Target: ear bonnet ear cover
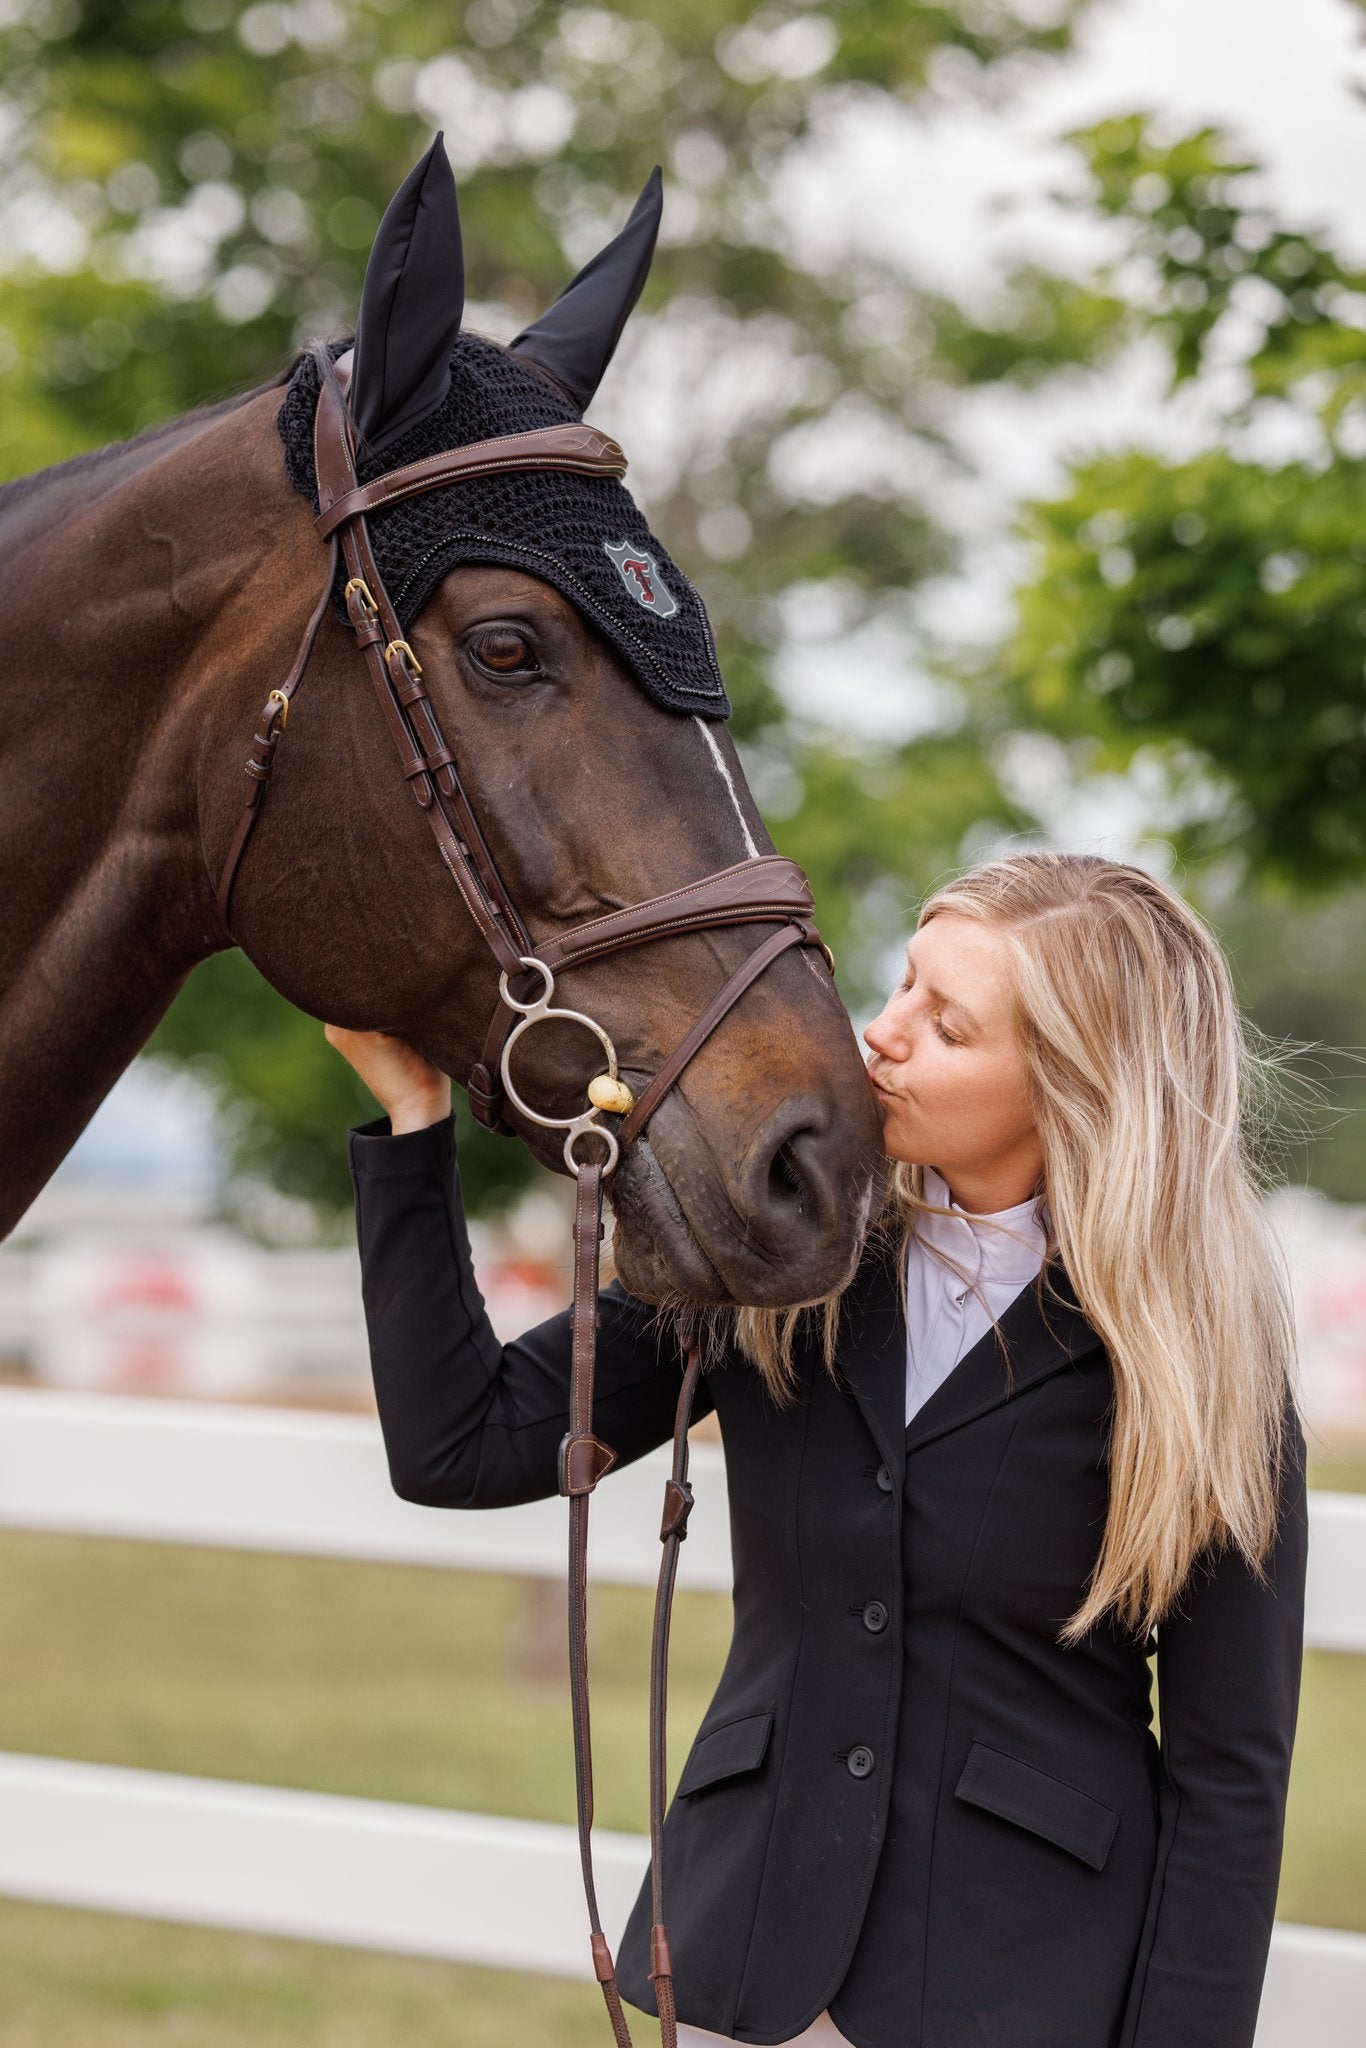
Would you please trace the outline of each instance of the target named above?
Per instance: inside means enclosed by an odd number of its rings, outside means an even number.
[[[723,720],[731,715],[710,625],[699,596],[652,533],[628,491],[612,478],[530,470],[462,481],[373,513],[367,521],[379,569],[405,634],[446,573],[460,563],[485,563],[521,570],[553,586],[595,627],[652,698],[667,710]],[[644,275],[658,212],[658,183],[652,179],[613,250],[616,281],[608,293],[596,258],[537,326],[518,337],[519,354],[477,335],[457,332],[449,352],[449,381],[430,360],[435,315],[413,304],[412,278],[420,255],[430,295],[460,313],[451,278],[435,270],[431,222],[452,216],[454,189],[446,193],[443,155],[436,144],[398,194],[383,227],[412,242],[414,259],[406,276],[378,240],[362,312],[377,306],[386,372],[401,366],[396,421],[383,403],[371,424],[379,452],[362,442],[357,467],[362,484],[415,460],[483,440],[579,420],[580,412],[562,383],[567,367],[585,387],[594,369],[579,331],[584,306],[597,302],[605,324],[599,350],[604,365]],[[294,369],[277,420],[291,483],[318,508],[311,436],[322,372],[316,354],[306,352]],[[460,257],[457,222],[448,256],[458,288]],[[428,393],[426,417],[412,418],[418,388]],[[412,348],[398,331],[411,321],[416,332]],[[363,336],[358,355],[375,344]]]
[[[449,393],[449,354],[460,330],[464,298],[464,268],[457,191],[440,134],[391,200],[376,237],[364,279],[351,387],[354,417],[360,440],[371,454],[380,455],[435,410]]]
[[[582,410],[590,404],[648,276],[662,214],[662,177],[656,166],[622,231],[587,263],[548,311],[512,341],[510,348],[548,371]]]

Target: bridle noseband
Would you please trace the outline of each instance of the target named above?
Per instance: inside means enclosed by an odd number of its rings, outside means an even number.
[[[322,383],[313,429],[320,510],[315,524],[329,551],[326,583],[284,682],[269,693],[246,763],[248,793],[218,882],[218,910],[227,927],[233,887],[272,772],[275,754],[335,585],[339,549],[346,568],[345,609],[409,787],[435,838],[438,852],[499,969],[499,996],[480,1057],[466,1083],[471,1110],[491,1130],[505,1130],[504,1105],[533,1125],[565,1132],[563,1158],[576,1183],[573,1333],[569,1428],[559,1448],[559,1489],[570,1501],[569,1637],[579,1839],[595,1973],[603,1989],[617,2048],[632,2048],[596,1899],[591,1844],[593,1803],[587,1659],[587,1539],[589,1494],[617,1457],[592,1429],[603,1186],[693,1057],[756,979],[791,945],[820,949],[833,973],[833,960],[818,935],[809,885],[799,866],[775,855],[752,858],[661,895],[534,942],[507,891],[472,809],[375,559],[366,515],[421,492],[509,470],[562,470],[621,479],[627,462],[618,444],[589,426],[569,423],[473,444],[397,468],[362,486],[357,477],[352,429],[343,396],[350,356]],[[606,1030],[587,1013],[555,1005],[556,973],[681,933],[747,923],[777,926],[725,983],[637,1098],[620,1078],[616,1050]],[[677,2023],[663,1904],[662,1830],[666,1790],[667,1651],[674,1580],[690,1507],[687,1434],[702,1362],[696,1341],[687,1347],[660,1535],[663,1545],[652,1644],[651,1773],[652,1967],[664,2048],[675,2048]],[[587,1108],[567,1118],[541,1114],[523,1099],[511,1075],[512,1051],[535,1025],[572,1022],[598,1039],[607,1068],[589,1084]]]

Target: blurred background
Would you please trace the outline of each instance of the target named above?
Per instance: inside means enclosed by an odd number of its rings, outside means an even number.
[[[1285,1053],[1285,1087],[1264,1165],[1296,1279],[1316,1485],[1366,1492],[1366,207],[1366,45],[1358,0],[992,0],[562,5],[540,1],[0,0],[0,481],[274,377],[306,338],[348,332],[374,227],[394,187],[440,125],[460,183],[472,326],[509,338],[620,223],[654,162],[666,169],[666,215],[655,270],[592,415],[629,450],[634,491],[711,608],[746,769],[780,849],[806,866],[855,1018],[872,1014],[920,895],[970,859],[1030,842],[1134,859],[1175,880],[1222,934],[1250,1017]],[[573,1817],[555,1602],[525,1582],[0,1531],[0,1748],[564,1821]],[[202,966],[0,1258],[0,1376],[17,1384],[365,1410],[369,1399],[343,1135],[374,1108],[320,1035],[231,952]],[[596,1994],[582,1987],[0,1901],[0,2048],[176,2042],[466,2043],[598,2039]],[[1309,1656],[1279,1917],[1366,1932],[1366,1661]],[[485,1291],[504,1334],[549,1314],[568,1294],[563,1188],[462,1117],[462,1155]],[[603,1593],[601,1822],[644,1825],[643,1596]],[[695,1593],[680,1622],[673,1752],[680,1761],[726,1648],[727,1604]]]

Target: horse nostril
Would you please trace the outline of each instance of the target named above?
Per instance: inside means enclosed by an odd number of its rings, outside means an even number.
[[[831,1129],[821,1101],[793,1096],[779,1107],[758,1135],[744,1172],[742,1210],[753,1241],[774,1259],[803,1257],[813,1242],[830,1233],[841,1217],[848,1174],[846,1148],[838,1132]]]
[[[799,1216],[803,1211],[804,1199],[808,1192],[807,1184],[796,1159],[793,1140],[789,1139],[776,1150],[771,1159],[768,1174],[768,1192],[771,1204],[777,1209],[794,1209]]]

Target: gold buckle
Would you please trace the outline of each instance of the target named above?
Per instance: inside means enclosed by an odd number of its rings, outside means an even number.
[[[344,602],[348,602],[353,592],[358,593],[361,607],[368,617],[378,617],[379,608],[364,579],[359,577],[353,577],[345,584],[343,592]]]
[[[276,702],[280,707],[279,719],[282,732],[286,728],[290,705],[290,700],[282,690],[276,689],[268,693],[267,703]]]
[[[395,653],[401,653],[415,677],[421,677],[423,671],[422,666],[406,639],[397,639],[389,642],[384,651],[386,666],[390,664]]]

